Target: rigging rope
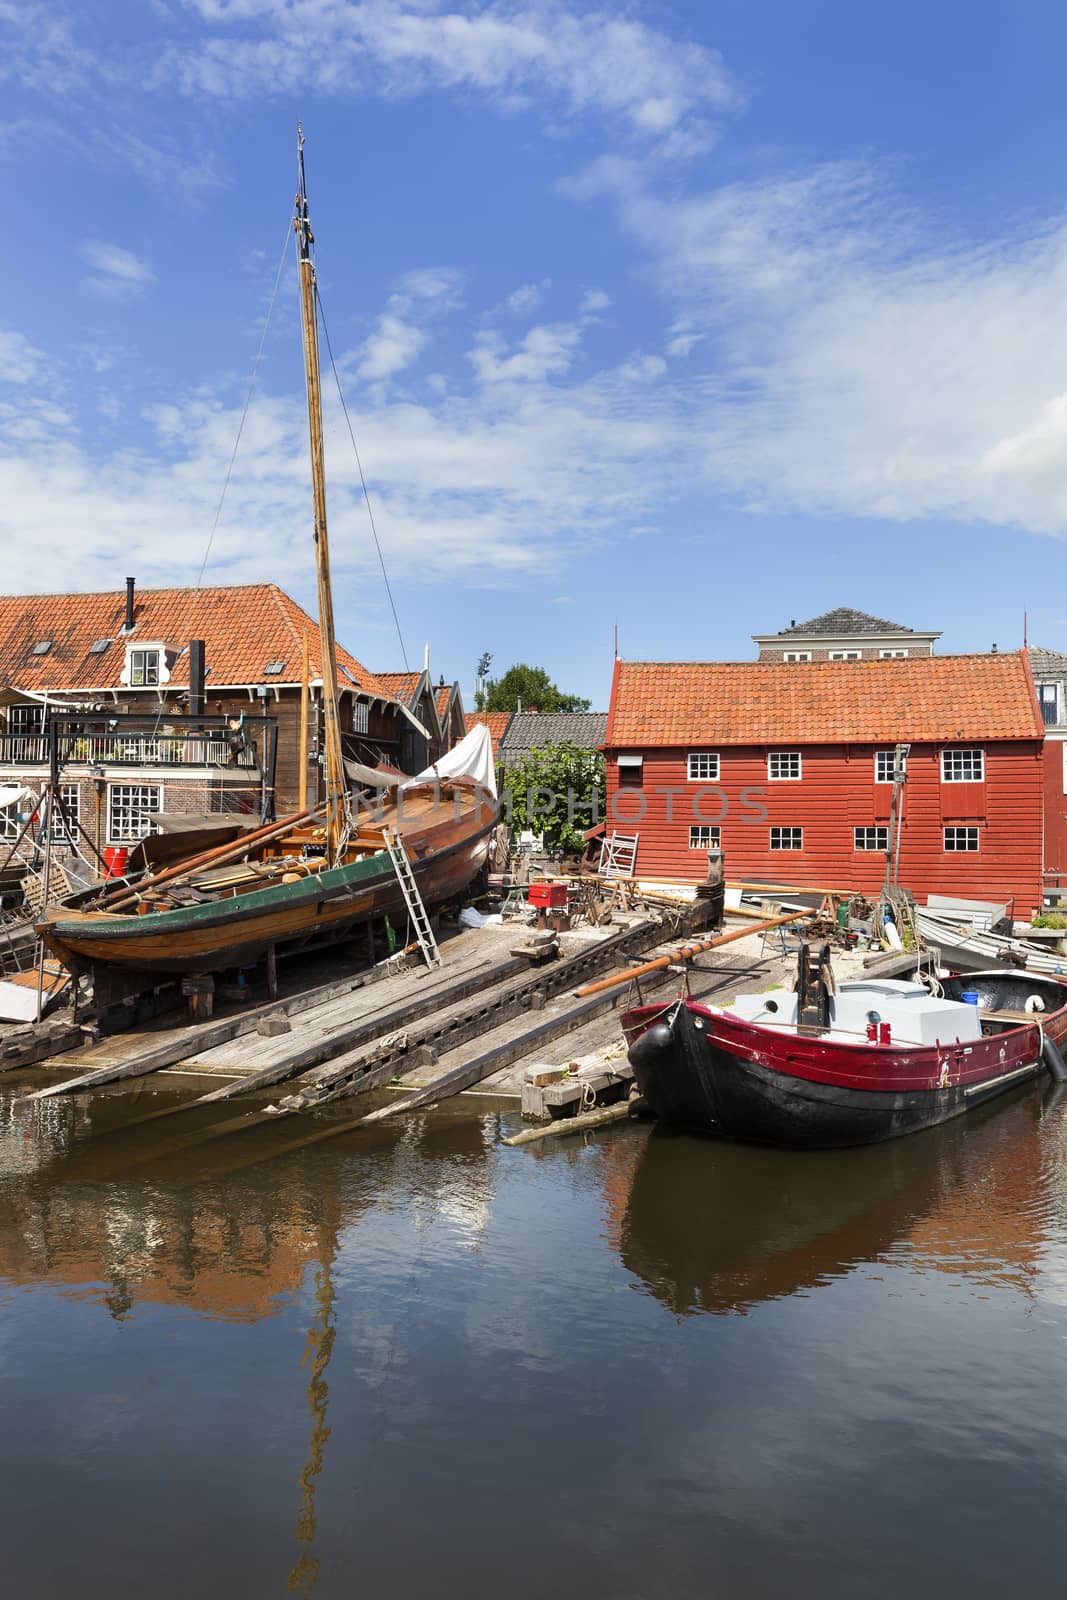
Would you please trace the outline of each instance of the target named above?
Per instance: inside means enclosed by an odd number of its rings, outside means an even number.
[[[255,388],[256,382],[292,232],[292,222],[287,220],[285,239],[279,260],[269,304],[236,436],[206,547],[195,585],[196,593],[200,590],[215,536],[218,528],[225,499]]]
[[[328,354],[340,402],[349,433],[364,495],[369,521],[400,646],[404,669],[408,671],[408,659],[398,615],[377,531],[362,465],[331,344],[321,295],[316,282],[315,296]]]

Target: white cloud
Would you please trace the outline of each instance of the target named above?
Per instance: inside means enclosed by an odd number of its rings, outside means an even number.
[[[551,96],[567,115],[600,114],[618,121],[642,141],[676,140],[674,154],[688,153],[706,143],[708,117],[737,107],[742,97],[717,52],[692,42],[680,41],[613,9],[578,12],[551,0],[458,6],[455,0],[370,0],[338,5],[326,0],[186,0],[205,30],[200,40],[189,47],[171,46],[161,69],[189,93],[224,98],[278,97],[295,81],[323,93],[376,93],[399,98],[439,88],[482,93],[508,112],[524,109],[534,94]]]
[[[360,348],[358,355],[357,377],[366,381],[382,380],[408,367],[415,361],[426,342],[426,335],[424,331],[391,312],[381,314],[375,331]]]
[[[485,384],[539,381],[565,372],[570,366],[581,337],[581,330],[576,324],[556,324],[533,327],[510,355],[505,340],[498,332],[490,331],[480,334],[468,357],[478,379]]]
[[[465,394],[424,384],[421,398],[387,401],[381,389],[363,390],[351,413],[390,567],[398,579],[432,577],[498,585],[547,568],[579,534],[587,547],[647,521],[685,474],[678,452],[687,446],[670,394],[635,388],[611,370],[566,388],[536,376],[553,362],[529,353],[523,381],[476,384]],[[84,417],[66,404],[62,377],[39,351],[33,353],[40,375],[33,392],[0,404],[0,543],[7,553],[4,586],[15,592],[54,586],[56,571],[71,588],[114,587],[125,570],[137,570],[145,583],[186,583],[198,565],[234,441],[242,394],[224,404],[209,391],[165,401],[148,412],[149,438],[130,428],[108,443],[115,399],[106,390],[86,395]],[[283,398],[262,387],[249,415],[212,555],[211,577],[220,582],[261,578],[264,549],[271,551],[271,577],[306,596],[311,574],[306,426],[302,397]],[[375,568],[358,474],[345,427],[327,390],[326,432],[333,560],[342,615],[347,595],[367,593]],[[81,423],[99,441],[91,450],[82,442]],[[22,349],[0,338],[0,353]]]
[[[106,298],[120,299],[139,298],[156,279],[149,263],[123,247],[108,242],[89,240],[81,245],[81,256],[91,270],[91,275],[83,281],[91,291]]]
[[[26,384],[38,377],[43,359],[42,353],[21,332],[0,329],[0,384]]]
[[[580,303],[579,309],[581,316],[592,317],[609,308],[612,303],[610,296],[602,289],[594,288],[585,292]]]
[[[1067,291],[1067,221],[978,244],[944,237],[942,228],[903,205],[878,172],[860,164],[827,165],[799,175],[667,197],[639,164],[605,157],[566,187],[573,196],[613,198],[624,226],[655,262],[662,291],[678,312],[668,334],[668,352],[685,355],[702,339],[714,355],[697,411],[706,476],[756,508],[902,519],[931,516],[995,522],[1067,535],[1067,323],[1061,314]]]
[[[551,288],[551,280],[546,278],[537,283],[523,284],[506,297],[505,304],[507,310],[517,315],[529,315],[538,308],[544,295]]]

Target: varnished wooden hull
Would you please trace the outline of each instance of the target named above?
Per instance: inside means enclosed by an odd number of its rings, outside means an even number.
[[[388,854],[382,853],[307,877],[200,905],[129,915],[56,907],[39,927],[46,944],[61,961],[80,970],[119,969],[163,977],[216,972],[256,963],[270,948],[344,937],[351,929],[386,915],[402,934],[407,916],[404,898]],[[447,806],[445,820],[407,834],[405,840],[422,898],[430,910],[459,896],[484,865],[497,818],[495,809],[480,805],[473,814],[454,817]]]

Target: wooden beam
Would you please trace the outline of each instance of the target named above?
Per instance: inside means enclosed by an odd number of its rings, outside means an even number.
[[[814,914],[809,910],[802,910],[737,929],[714,938],[683,946],[663,956],[578,989],[574,993],[580,997],[591,995],[617,987],[631,980],[681,962],[692,960],[695,956],[720,947],[741,938],[770,930]]]

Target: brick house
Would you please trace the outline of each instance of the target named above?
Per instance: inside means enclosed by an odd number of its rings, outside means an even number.
[[[274,809],[279,815],[296,809],[300,788],[299,734],[303,641],[308,641],[309,725],[308,800],[314,805],[321,796],[321,668],[318,624],[275,584],[140,590],[128,579],[126,591],[0,597],[0,786],[24,786],[38,793],[47,776],[51,730],[62,728],[61,757],[64,802],[98,847],[136,843],[159,813]],[[397,761],[404,715],[386,687],[344,648],[337,646],[340,710],[345,755],[368,764]],[[195,705],[198,684],[190,682],[191,641],[203,641],[203,704]],[[18,812],[13,807],[0,811],[0,838],[18,835]]]
[[[730,878],[875,892],[883,883],[891,808],[893,755],[897,743],[909,744],[903,797],[899,882],[923,901],[930,892],[991,900],[1016,900],[1020,915],[1042,903],[1044,726],[1023,653],[818,663],[616,663],[605,743],[609,826],[639,835],[636,870],[643,878],[701,879],[704,850],[722,845]]]
[[[789,627],[773,634],[751,636],[759,648],[759,660],[793,664],[831,660],[840,661],[907,658],[932,655],[940,632],[918,631],[842,606],[802,623],[791,622]]]

